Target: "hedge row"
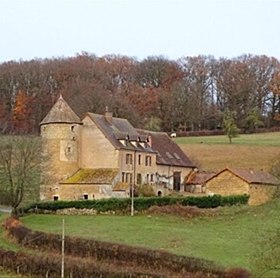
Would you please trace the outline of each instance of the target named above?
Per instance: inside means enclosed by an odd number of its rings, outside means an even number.
[[[89,239],[85,239],[65,236],[65,255],[74,257],[86,258],[95,262],[113,262],[118,266],[124,265],[127,266],[137,266],[139,272],[145,273],[150,275],[155,269],[157,273],[164,274],[169,273],[166,277],[169,277],[170,273],[181,275],[185,277],[193,277],[186,275],[191,273],[196,274],[205,274],[201,277],[224,277],[225,273],[224,269],[219,267],[212,262],[207,260],[190,257],[180,256],[163,251],[152,250],[147,248],[133,247],[121,244],[116,244]],[[49,234],[41,232],[33,231],[22,225],[18,220],[10,219],[5,222],[5,228],[12,237],[19,243],[26,247],[33,248],[37,248],[51,252],[60,252],[61,248],[61,235]]]
[[[31,275],[34,277],[42,278],[46,277],[57,278],[61,277],[61,255],[56,254],[48,255],[32,255],[28,253],[10,251],[0,249],[0,264],[4,269],[12,271],[19,274]],[[105,263],[95,262],[93,260],[76,258],[70,257],[66,257],[64,267],[64,277],[87,278],[97,277],[120,278],[135,278],[140,277],[157,278],[170,277],[164,274],[150,273],[146,270],[141,271],[132,269],[128,267],[126,268],[121,268],[114,265],[110,265]]]
[[[196,206],[200,208],[213,208],[221,206],[227,206],[247,204],[249,199],[249,195],[222,196],[218,195],[209,196],[195,197],[191,196],[183,197],[172,197],[168,196],[162,197],[150,197],[134,198],[134,206],[135,210],[140,211],[144,211],[153,206],[161,206],[172,205],[176,204],[186,206]],[[41,210],[55,211],[61,209],[73,208],[80,209],[93,209],[99,212],[115,211],[116,212],[124,212],[129,211],[131,203],[131,198],[111,198],[109,199],[92,200],[72,201],[62,201],[42,202],[36,203],[24,208],[24,213],[32,212],[35,210]]]

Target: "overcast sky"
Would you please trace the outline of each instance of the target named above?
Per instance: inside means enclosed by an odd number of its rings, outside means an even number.
[[[168,58],[175,59],[185,56],[206,55],[211,55],[230,58],[249,53],[253,54],[273,56],[280,59],[280,0],[129,0],[0,0],[0,36],[0,62],[19,59],[28,60],[35,58],[68,57],[84,51],[101,56],[108,54],[118,54],[136,57],[140,60],[153,55],[163,55]]]

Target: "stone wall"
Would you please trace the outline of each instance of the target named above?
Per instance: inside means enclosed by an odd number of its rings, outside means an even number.
[[[206,194],[218,194],[223,196],[234,195],[238,195],[249,194],[249,186],[247,182],[240,178],[235,175],[229,171],[225,170],[215,177],[209,180],[206,184],[205,188]]]
[[[55,184],[69,177],[76,172],[79,168],[79,153],[80,131],[80,125],[76,124],[48,124],[41,126],[42,148],[43,155],[42,170],[43,171],[42,180],[43,184]]]
[[[42,194],[44,191],[44,200],[50,201],[54,200],[54,197],[57,196],[59,201],[60,200],[64,200],[68,201],[73,200],[80,200],[84,199],[84,195],[86,195],[89,200],[93,199],[97,199],[108,198],[112,195],[112,185],[108,184],[57,184],[55,185],[49,186],[45,186],[44,190],[41,190]]]
[[[249,193],[250,197],[249,201],[249,205],[259,205],[265,203],[273,198],[277,191],[278,187],[275,185],[255,184],[250,184]]]
[[[118,168],[119,149],[117,151],[108,139],[107,139],[103,133],[87,115],[83,121],[83,126],[81,136],[81,146],[80,144],[81,151],[80,164],[81,168]]]

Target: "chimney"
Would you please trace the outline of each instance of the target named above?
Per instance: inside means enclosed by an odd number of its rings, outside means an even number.
[[[112,124],[113,114],[113,113],[108,111],[108,106],[106,106],[104,116],[106,120],[109,124]]]
[[[148,137],[148,142],[147,142],[150,148],[151,147],[152,149],[152,137],[150,134]]]

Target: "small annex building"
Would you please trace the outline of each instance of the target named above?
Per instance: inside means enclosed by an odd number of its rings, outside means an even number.
[[[196,168],[192,162],[180,148],[166,133],[141,130],[136,129],[125,119],[113,117],[112,113],[106,111],[103,115],[88,113],[81,120],[75,113],[61,96],[60,97],[40,124],[43,147],[44,162],[42,164],[43,171],[40,195],[41,200],[63,200],[96,199],[112,197],[129,197],[132,185],[136,187],[142,184],[151,184],[156,195],[164,195],[174,191],[184,191],[182,184],[187,176]]]
[[[214,194],[218,194],[223,196],[234,195],[239,195],[246,194],[250,195],[249,201],[249,205],[258,205],[266,202],[272,199],[278,189],[279,181],[277,178],[266,172],[258,170],[247,169],[225,168],[209,178],[205,183],[205,193],[209,195]]]
[[[212,172],[207,172],[195,170],[187,176],[186,176],[184,185],[185,191],[185,192],[194,193],[205,193],[205,187],[206,181],[213,177],[216,174]]]

